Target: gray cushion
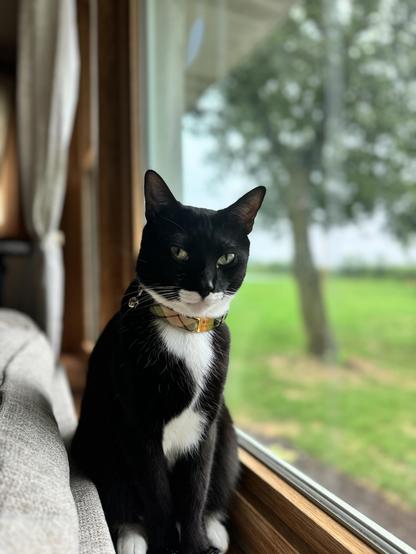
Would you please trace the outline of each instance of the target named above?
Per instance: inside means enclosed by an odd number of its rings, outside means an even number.
[[[71,488],[76,504],[78,512],[80,532],[79,539],[79,550],[80,554],[114,554],[115,551],[111,539],[97,491],[92,482],[75,471],[71,472]]]
[[[99,497],[96,489],[92,482],[79,473],[76,469],[71,468],[70,485],[78,513],[79,529],[79,554],[114,554],[114,549]],[[63,440],[68,446],[76,427],[77,420],[68,381],[62,365],[55,372],[53,383],[53,410]]]
[[[75,414],[66,377],[62,369],[56,369],[51,349],[45,338],[27,317],[9,310],[0,310],[0,550],[2,554],[37,554],[50,553],[113,554],[114,550],[96,489],[91,482],[79,475],[70,474],[67,455],[61,434],[68,440],[76,425]]]
[[[0,541],[2,554],[78,553],[78,519],[76,506],[70,488],[68,458],[51,406],[52,380],[54,369],[54,359],[50,348],[44,336],[23,316],[2,310],[0,321],[0,374],[2,378],[0,414]]]

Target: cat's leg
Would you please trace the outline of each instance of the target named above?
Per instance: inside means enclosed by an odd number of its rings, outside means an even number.
[[[207,534],[211,544],[222,554],[227,551],[229,542],[228,532],[226,528],[227,512],[230,499],[238,478],[239,467],[236,435],[233,424],[227,408],[224,405],[218,417],[217,437],[212,468],[207,498],[205,516],[205,523]]]
[[[113,459],[110,467],[113,470],[108,472],[104,478],[96,482],[96,486],[98,491],[106,519],[117,554],[121,553],[126,554],[130,552],[134,553],[133,546],[136,548],[137,554],[147,553],[147,535],[144,529],[143,519],[140,514],[143,514],[143,507],[138,494],[134,487],[131,485],[132,477],[124,465],[119,464]]]
[[[181,532],[181,554],[218,554],[218,550],[209,542],[205,526],[205,507],[215,443],[216,427],[212,426],[209,436],[200,443],[198,450],[178,459],[172,471],[171,478],[171,484],[176,510],[178,516]]]
[[[134,479],[126,467],[122,477],[118,474],[113,474],[111,481],[107,481],[105,485],[97,487],[99,492],[106,518],[117,554],[177,554],[177,531],[175,526],[175,537],[167,536],[164,529],[163,515],[146,512],[146,508],[143,499],[133,485]],[[159,529],[159,537],[155,537]]]
[[[147,554],[147,540],[144,527],[140,524],[127,524],[120,526],[118,532],[117,545],[116,550],[117,554]]]
[[[136,492],[140,501],[140,509],[139,513],[143,518],[147,534],[148,554],[176,554],[178,550],[178,534],[171,493],[167,466],[161,443],[155,439],[135,440],[134,433],[130,439],[123,435],[123,445],[130,473],[129,480],[130,488]],[[126,521],[124,518],[118,521]]]
[[[213,513],[205,515],[205,526],[207,535],[211,545],[218,550],[219,554],[223,554],[227,552],[229,544],[229,537],[228,532],[223,521],[223,516],[219,513]]]

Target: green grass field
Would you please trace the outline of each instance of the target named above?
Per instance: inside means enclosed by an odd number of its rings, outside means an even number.
[[[416,510],[416,282],[402,279],[384,279],[327,277],[325,289],[330,317],[339,347],[339,359],[336,364],[326,365],[307,357],[304,352],[304,336],[297,301],[295,285],[290,275],[262,278],[249,275],[243,287],[235,299],[228,319],[232,334],[231,366],[226,396],[236,421],[246,428],[268,436],[284,437],[294,446],[333,466],[375,489],[381,491],[393,501],[404,507]]]

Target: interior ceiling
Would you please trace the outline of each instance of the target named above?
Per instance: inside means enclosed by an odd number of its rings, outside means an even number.
[[[7,65],[13,65],[16,57],[16,40],[17,18],[17,12],[18,2],[9,0],[0,0],[0,63]]]
[[[220,80],[234,67],[243,61],[258,44],[282,22],[287,18],[288,12],[296,0],[228,0],[224,2],[198,2],[194,0],[186,0],[187,11],[186,26],[188,37],[193,25],[198,18],[204,22],[204,32],[201,46],[197,56],[186,72],[186,108],[190,109],[194,106],[198,99],[210,85]]]
[[[198,18],[202,20],[204,25],[203,40],[195,60],[186,70],[186,109],[192,108],[200,97],[209,86],[221,79],[235,66],[242,62],[258,43],[278,26],[287,16],[289,9],[297,0],[227,0],[221,2],[186,0],[186,27],[188,35],[194,23]],[[11,0],[0,0],[0,68],[14,70],[16,58],[17,13],[18,2]]]

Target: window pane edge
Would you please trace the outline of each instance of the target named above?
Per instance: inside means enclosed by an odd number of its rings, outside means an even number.
[[[312,502],[347,529],[372,547],[378,552],[392,554],[415,554],[415,550],[351,506],[314,481],[299,470],[274,456],[258,442],[242,430],[237,428],[239,446],[245,450]]]

